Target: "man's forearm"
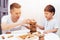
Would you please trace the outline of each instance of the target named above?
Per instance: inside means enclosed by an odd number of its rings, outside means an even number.
[[[35,25],[38,27],[43,30],[44,30],[44,27],[39,25]]]
[[[6,24],[3,23],[1,26],[2,26],[2,30],[8,30],[13,28],[21,24],[18,23]]]

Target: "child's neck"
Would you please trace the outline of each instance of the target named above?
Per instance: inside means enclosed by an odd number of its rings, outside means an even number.
[[[48,19],[46,20],[49,21],[53,19],[53,17]]]

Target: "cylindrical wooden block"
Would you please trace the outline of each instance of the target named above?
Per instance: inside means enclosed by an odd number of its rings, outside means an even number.
[[[44,37],[39,37],[39,40],[44,40]]]

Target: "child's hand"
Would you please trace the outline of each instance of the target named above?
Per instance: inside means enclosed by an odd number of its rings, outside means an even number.
[[[42,33],[46,34],[51,33],[50,30],[47,30]]]

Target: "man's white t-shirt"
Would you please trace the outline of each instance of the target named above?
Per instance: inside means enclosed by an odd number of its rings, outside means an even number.
[[[11,16],[10,15],[6,15],[2,17],[1,22],[1,23],[6,22],[8,24],[9,24],[13,23],[11,19]],[[2,29],[2,33],[4,33],[17,30],[23,30],[28,29],[24,26],[19,26],[21,27],[18,26],[13,28],[12,29],[3,31]],[[20,23],[22,22],[22,18],[19,18],[17,22],[21,22]]]
[[[41,21],[43,22],[39,24],[45,28],[43,29],[46,30],[51,30],[55,28],[58,28],[58,23],[56,19],[51,19],[53,20],[47,21],[46,19]],[[39,30],[39,28],[36,29]],[[41,25],[41,24],[42,24],[43,25]]]

